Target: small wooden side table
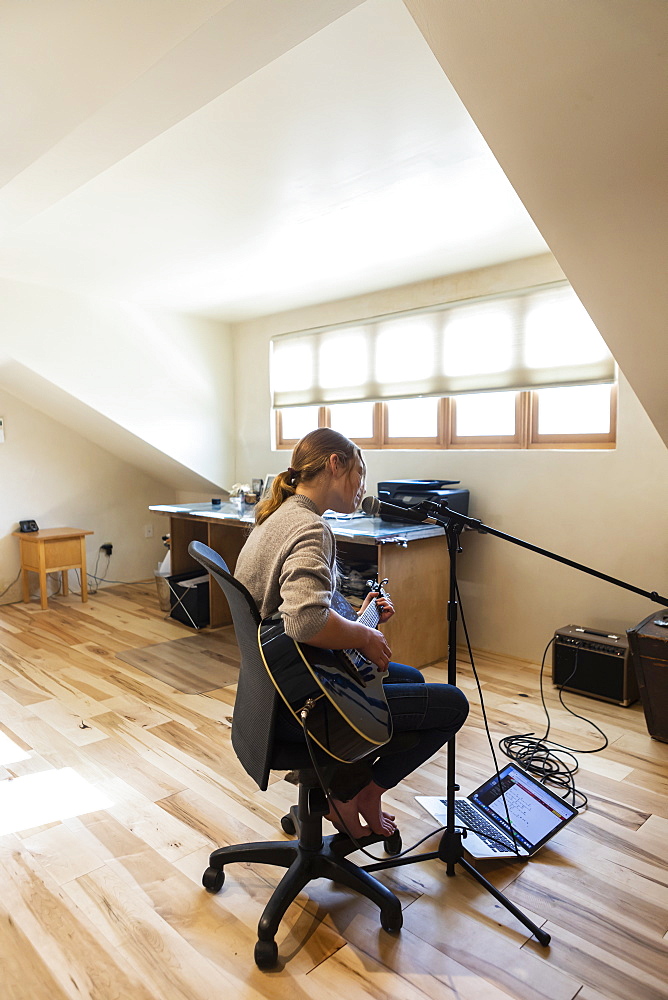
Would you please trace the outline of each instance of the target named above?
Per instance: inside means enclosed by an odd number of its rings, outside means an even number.
[[[28,533],[20,532],[13,532],[20,540],[20,547],[23,591],[23,600],[26,604],[30,599],[28,570],[39,574],[41,609],[47,610],[47,573],[61,572],[63,595],[69,594],[67,570],[72,569],[81,569],[81,600],[86,603],[88,598],[87,585],[85,536],[95,533],[88,530],[73,528],[51,528]]]

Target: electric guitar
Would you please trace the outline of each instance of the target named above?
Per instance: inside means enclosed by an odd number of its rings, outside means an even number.
[[[281,697],[301,725],[300,711],[309,701],[309,712],[306,723],[307,732],[318,745],[331,756],[342,762],[353,762],[389,741],[392,734],[392,721],[383,689],[382,673],[357,650],[334,650],[322,649],[297,642],[285,634],[282,619],[266,620],[260,625],[258,635],[261,654],[268,672]],[[378,625],[380,614],[374,600],[360,617],[340,593],[334,592],[331,607],[344,617],[374,628]],[[383,589],[384,581],[379,584],[375,581],[368,581],[369,589],[385,596]]]

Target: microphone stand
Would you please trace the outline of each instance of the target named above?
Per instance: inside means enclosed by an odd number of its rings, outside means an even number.
[[[484,534],[492,534],[640,595],[668,607],[668,599],[655,592],[648,592],[608,575],[485,525],[481,521],[452,510],[446,503],[427,500],[412,508],[413,512],[424,512],[425,517],[442,525],[446,535],[450,562],[447,616],[448,626],[448,683],[456,686],[457,626],[458,617],[456,559],[460,551],[459,536],[465,526]],[[539,927],[510,900],[492,884],[463,856],[462,829],[457,826],[454,809],[455,794],[460,788],[456,781],[455,736],[447,743],[447,781],[446,826],[436,851],[423,853],[416,856],[391,859],[363,867],[369,872],[435,859],[445,862],[447,876],[454,876],[456,864],[467,872],[530,931],[544,948],[550,943],[551,935]]]

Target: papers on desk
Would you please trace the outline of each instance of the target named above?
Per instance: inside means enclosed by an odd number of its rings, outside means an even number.
[[[322,516],[327,519],[344,520],[352,520],[364,518],[368,515],[361,511],[352,513],[339,513],[332,510],[326,510]]]

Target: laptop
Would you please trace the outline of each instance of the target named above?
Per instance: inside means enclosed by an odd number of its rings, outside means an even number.
[[[512,762],[488,779],[465,798],[455,798],[455,819],[458,825],[466,829],[463,847],[472,857],[502,859],[531,857],[577,814],[577,810]],[[416,801],[441,824],[446,824],[446,799],[432,796],[416,796]]]

